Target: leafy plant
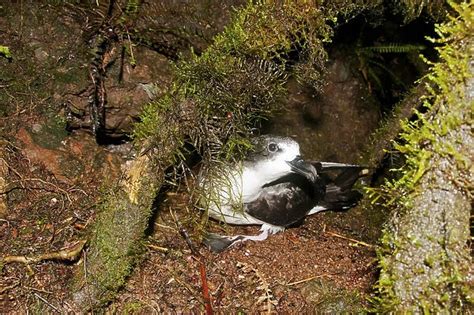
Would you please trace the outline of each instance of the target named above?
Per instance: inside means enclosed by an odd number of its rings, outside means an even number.
[[[10,51],[9,47],[0,45],[0,56],[2,56],[10,60],[11,58],[12,60],[12,55]]]

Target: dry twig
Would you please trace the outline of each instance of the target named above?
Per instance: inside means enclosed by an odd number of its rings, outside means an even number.
[[[163,252],[164,253],[168,253],[169,251],[169,249],[164,247],[159,246],[151,244],[147,244],[146,246],[152,249]]]
[[[297,281],[285,284],[288,286],[291,286],[299,284],[313,280],[319,278],[326,276],[331,276],[327,274],[321,274],[323,275],[318,275],[310,277]]]
[[[357,245],[360,245],[365,246],[370,248],[374,248],[375,246],[364,242],[338,234],[333,232],[327,231],[325,231],[325,233],[335,237],[351,241],[352,242]]]
[[[33,293],[33,295],[39,299],[49,307],[59,313],[60,313],[60,312],[58,308],[54,306],[50,303],[44,298],[38,294],[37,293]]]
[[[10,285],[2,288],[0,290],[0,295],[1,295],[8,291],[9,290],[10,290],[16,287],[20,284],[20,281],[19,280]]]

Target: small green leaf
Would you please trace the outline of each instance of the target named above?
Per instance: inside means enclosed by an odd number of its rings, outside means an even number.
[[[0,45],[0,56],[3,56],[8,59],[12,59],[12,55],[9,49],[9,47]]]

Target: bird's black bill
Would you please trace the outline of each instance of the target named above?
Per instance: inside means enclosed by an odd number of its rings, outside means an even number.
[[[301,156],[297,156],[296,158],[291,161],[287,161],[288,164],[293,172],[301,175],[307,178],[312,181],[316,178],[317,174],[316,170],[313,165],[305,161]]]

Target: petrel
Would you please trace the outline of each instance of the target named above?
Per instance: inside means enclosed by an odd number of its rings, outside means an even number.
[[[213,250],[219,252],[236,243],[251,240],[258,241],[265,240],[269,235],[282,231],[286,228],[300,224],[304,221],[306,216],[325,210],[336,210],[347,209],[355,205],[362,195],[352,188],[357,179],[367,173],[365,168],[357,165],[323,162],[312,162],[306,161],[301,157],[299,145],[293,138],[266,135],[253,138],[253,148],[245,160],[211,175],[201,183],[205,196],[205,208],[212,219],[234,225],[261,225],[260,234],[255,236],[249,235],[223,236],[211,233],[206,236],[204,242]]]

